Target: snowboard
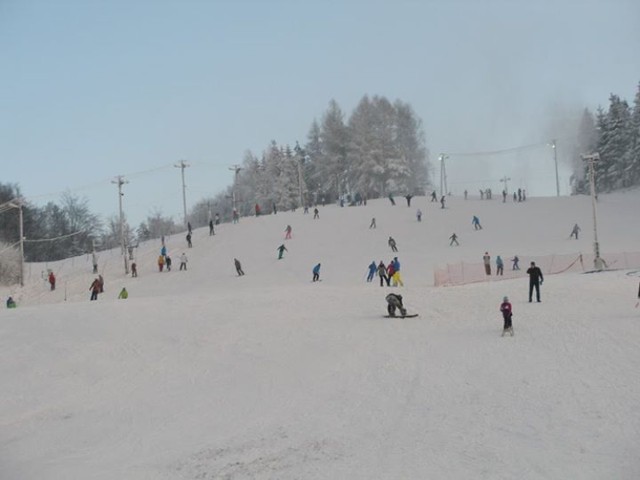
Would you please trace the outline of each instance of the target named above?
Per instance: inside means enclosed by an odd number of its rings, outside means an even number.
[[[418,314],[409,314],[407,315],[398,315],[394,316],[386,315],[382,316],[385,318],[413,318],[418,316]]]

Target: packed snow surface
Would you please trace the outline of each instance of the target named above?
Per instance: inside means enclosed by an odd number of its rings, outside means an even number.
[[[13,293],[19,308],[0,311],[0,478],[5,479],[446,479],[640,479],[640,309],[635,309],[639,277],[628,270],[586,274],[547,275],[542,286],[542,303],[529,303],[527,277],[448,288],[433,288],[433,267],[455,261],[480,262],[485,250],[506,260],[517,254],[526,269],[528,256],[592,251],[591,201],[586,197],[528,199],[523,203],[449,198],[446,209],[417,196],[409,209],[400,196],[393,208],[385,198],[357,207],[321,206],[319,220],[301,210],[220,225],[212,237],[206,228],[195,230],[191,250],[180,233],[166,239],[174,269],[158,273],[159,240],[143,243],[136,252],[139,278],[125,278],[119,252],[100,252],[99,268],[105,279],[105,291],[95,303],[88,300],[92,275],[90,255],[51,264],[27,265],[26,287],[0,289],[4,299]],[[599,238],[604,252],[640,251],[639,192],[602,195],[598,204]],[[397,240],[405,287],[389,288],[365,281],[368,263],[394,258],[386,242],[390,235]],[[385,295],[392,291],[402,293],[413,319],[385,319]],[[502,337],[499,305],[506,294],[513,304],[515,337]],[[48,267],[58,274],[57,289],[52,293],[40,274]],[[311,283],[311,269],[321,262],[321,283]],[[575,222],[583,228],[579,241],[567,238]],[[188,271],[177,271],[182,252],[189,256]],[[246,275],[237,278],[232,259],[240,259]],[[484,230],[474,232],[470,219],[478,214]],[[449,247],[448,236],[457,232],[461,247]],[[288,252],[278,261],[276,248],[285,242]],[[115,299],[123,286],[131,293],[128,300]],[[293,239],[283,241],[287,224],[293,226]],[[423,210],[423,222],[416,222],[416,209]],[[372,216],[378,228],[368,229]]]

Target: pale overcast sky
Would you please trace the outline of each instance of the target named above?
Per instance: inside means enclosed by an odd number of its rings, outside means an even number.
[[[112,178],[121,174],[126,176],[124,204],[131,223],[136,225],[155,207],[179,220],[183,211],[180,171],[172,165],[183,158],[193,165],[186,170],[188,205],[222,190],[233,181],[229,165],[241,163],[245,149],[259,154],[272,139],[282,144],[304,143],[312,119],[320,117],[333,97],[348,115],[365,93],[409,102],[422,120],[434,166],[439,152],[489,151],[540,142],[559,132],[550,128],[585,107],[606,106],[610,92],[632,101],[640,78],[640,1],[488,1],[347,1],[194,1],[0,0],[0,181],[19,184],[27,198],[40,202],[59,199],[58,192],[68,189],[89,199],[92,210],[104,216],[117,213],[118,199]],[[451,158],[448,171],[453,193],[488,186],[500,189],[499,177],[509,175],[514,186],[527,186],[531,195],[555,194],[552,153],[544,147],[527,153],[495,158]],[[561,166],[561,188],[567,192],[568,170]]]

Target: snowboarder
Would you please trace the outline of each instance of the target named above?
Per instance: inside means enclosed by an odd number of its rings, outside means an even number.
[[[393,252],[398,252],[396,241],[390,236],[388,241],[388,245],[389,245]]]
[[[319,212],[318,208],[314,208],[314,215],[313,219],[319,219]]]
[[[128,297],[128,293],[125,287],[123,287],[118,296],[118,299],[127,299]]]
[[[179,269],[181,272],[184,268],[185,272],[187,269],[187,265],[188,259],[184,251],[180,257],[180,265]]]
[[[11,309],[13,309],[17,307],[17,305],[13,298],[10,296],[9,296],[6,302],[6,308]]]
[[[162,272],[165,264],[165,256],[161,255],[160,254],[157,261],[159,269],[159,272]]]
[[[285,229],[285,239],[291,239],[292,227],[289,225],[287,225]]]
[[[503,275],[504,266],[503,261],[500,255],[499,254],[496,258],[496,275]]]
[[[368,267],[369,270],[368,275],[366,281],[371,283],[377,271],[377,266],[374,260]]]
[[[501,305],[500,306],[500,311],[502,312],[504,323],[502,335],[500,335],[504,337],[506,333],[510,333],[512,337],[514,334],[512,323],[512,306],[507,296],[505,296]]]
[[[391,293],[386,296],[385,298],[387,302],[387,312],[390,317],[396,317],[396,309],[399,309],[401,316],[406,316],[407,312],[403,305],[403,299],[402,295]]]
[[[482,227],[480,223],[479,219],[475,214],[472,219],[472,225],[473,225],[475,230],[482,230]]]
[[[370,229],[376,229],[376,221],[375,217],[373,218],[372,218],[369,228]]]
[[[131,263],[131,276],[133,277],[137,277],[137,265],[135,261]]]
[[[575,236],[575,239],[578,240],[578,236],[581,229],[578,225],[577,222],[573,227],[572,232],[571,230],[570,238],[574,236]]]
[[[386,282],[387,286],[390,286],[390,282],[389,278],[386,273],[387,271],[386,266],[385,266],[383,261],[380,261],[380,262],[377,268],[379,277],[380,277],[380,285],[381,287],[385,286],[383,282]]]
[[[192,236],[190,231],[186,236],[187,244],[188,248],[192,248]]]
[[[437,202],[437,198],[436,191],[434,190],[431,195],[431,202]]]
[[[288,251],[283,243],[282,245],[277,248],[278,254],[278,259],[282,259],[283,257],[284,251]]]
[[[444,209],[445,207],[445,197],[443,194],[440,200],[441,205],[441,209]]]
[[[513,261],[512,270],[520,270],[519,265],[519,259],[517,255],[516,255],[511,259],[512,263]]]
[[[234,258],[234,263],[238,276],[243,276],[244,274],[243,270],[242,269],[240,261],[236,258]]]
[[[319,262],[317,265],[315,265],[312,271],[313,277],[312,276],[312,281],[315,282],[319,281],[319,276],[321,265]]]
[[[211,236],[215,235],[214,230],[214,225],[213,220],[210,220],[209,223],[209,235]]]
[[[395,201],[391,193],[390,195],[389,193],[388,197],[390,201],[392,206],[395,206]]]
[[[56,280],[56,278],[53,272],[54,271],[50,271],[48,278],[48,280],[50,284],[50,289],[51,291],[55,290]]]
[[[90,299],[92,301],[97,299],[100,292],[100,282],[98,278],[95,278],[90,287],[91,294]]]
[[[536,292],[537,302],[540,302],[540,286],[543,282],[543,275],[539,267],[538,268],[532,260],[530,268],[526,272],[529,276],[529,303],[533,302],[532,301],[532,294],[535,287]]]
[[[450,245],[451,247],[455,241],[455,243],[458,247],[459,245],[459,243],[457,239],[458,238],[456,234],[454,233],[448,238],[451,240]]]
[[[485,252],[485,254],[483,257],[483,259],[485,270],[486,275],[490,276],[491,274],[490,256],[489,256],[488,252]]]
[[[421,222],[422,214],[422,212],[419,208],[416,213],[417,221],[420,222]]]

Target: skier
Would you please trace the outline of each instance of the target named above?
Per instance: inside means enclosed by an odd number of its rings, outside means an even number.
[[[393,262],[394,271],[393,278],[393,282],[394,286],[404,286],[400,273],[400,262],[399,262],[397,257],[394,257]]]
[[[370,224],[369,229],[375,229],[376,227],[376,221],[375,217],[373,217]]]
[[[390,236],[388,241],[388,245],[389,245],[393,252],[398,252],[396,241]]]
[[[48,278],[48,280],[50,284],[50,289],[51,291],[55,290],[56,278],[53,272],[54,271],[50,271]]]
[[[283,243],[282,245],[277,248],[278,254],[278,259],[282,259],[283,257],[284,251],[288,251]]]
[[[10,296],[9,296],[6,302],[6,308],[11,309],[13,309],[17,307],[17,305],[13,298]]]
[[[517,201],[520,202],[522,201],[522,189],[520,188],[518,188],[517,195]]]
[[[158,257],[158,261],[157,261],[159,269],[159,272],[162,272],[165,264],[165,256],[161,255]]]
[[[180,265],[179,269],[181,272],[184,268],[185,272],[187,269],[187,265],[188,259],[184,251],[180,257]]]
[[[486,275],[490,276],[491,274],[490,256],[489,256],[488,252],[485,252],[485,254],[483,257],[483,259],[485,270]]]
[[[503,261],[500,255],[499,254],[496,258],[496,275],[503,275],[504,266]]]
[[[445,197],[443,194],[440,200],[442,210],[443,209],[445,208]]]
[[[465,188],[464,193],[464,199],[467,200],[468,194],[468,192]]]
[[[574,236],[575,236],[575,239],[578,240],[578,235],[581,230],[577,223],[573,226],[572,232],[571,230],[570,238]]]
[[[314,208],[314,215],[313,219],[319,219],[319,212],[318,208]]]
[[[192,248],[192,240],[191,242],[192,236],[190,231],[186,236],[187,244],[188,248]]]
[[[285,239],[291,239],[292,227],[289,225],[287,225],[285,229]]]
[[[275,203],[273,203],[272,208],[273,213],[274,215],[277,214],[277,207]]]
[[[457,235],[454,233],[448,238],[451,240],[450,245],[451,247],[455,241],[455,243],[458,247],[459,245],[459,243],[457,239]]]
[[[92,258],[93,270],[93,274],[98,273],[98,262],[96,252],[92,252]]]
[[[506,333],[510,333],[512,337],[514,334],[512,323],[512,306],[507,296],[503,297],[503,302],[500,306],[500,310],[502,313],[504,321],[504,325],[502,335],[500,335],[504,337]]]
[[[236,258],[234,258],[234,263],[238,276],[243,276],[244,274],[243,270],[242,269],[240,261]]]
[[[312,281],[315,282],[319,281],[319,276],[321,265],[319,262],[313,269],[312,271],[313,275]]]
[[[422,214],[422,212],[419,208],[416,213],[417,221],[420,222],[421,222]]]
[[[386,267],[383,262],[381,260],[377,268],[378,274],[380,278],[380,286],[383,287],[383,282],[386,282],[387,286],[389,286],[389,278],[386,273]]]
[[[473,225],[475,230],[482,230],[482,227],[480,223],[479,219],[475,214],[472,219],[472,225]]]
[[[436,191],[434,190],[431,195],[431,202],[437,202],[437,198]]]
[[[164,257],[166,256],[167,252],[166,246],[163,243],[163,246],[162,246],[160,254]]]
[[[506,203],[507,192],[508,191],[504,190],[502,192],[503,199],[503,203]]]
[[[131,275],[133,277],[131,278],[139,276],[137,274],[137,265],[135,261],[131,263]]]
[[[371,283],[377,271],[377,266],[374,260],[368,267],[369,270],[368,275],[366,281]]]
[[[390,201],[392,206],[395,206],[395,201],[391,193],[390,195],[389,193],[388,197]]]
[[[125,287],[123,287],[118,296],[118,299],[127,299],[128,297],[128,293]]]
[[[166,254],[165,261],[166,268],[168,272],[171,271],[172,260],[170,256]]]
[[[385,298],[387,302],[387,312],[390,317],[395,317],[396,309],[399,309],[402,317],[407,316],[407,312],[403,305],[403,300],[402,295],[395,294],[391,293],[386,296]]]
[[[485,199],[484,198],[484,192],[481,188],[479,191],[481,200]]]
[[[540,286],[543,282],[543,275],[539,267],[538,268],[532,260],[530,268],[526,272],[529,276],[529,303],[533,302],[532,301],[532,294],[535,287],[536,292],[537,302],[540,303]]]
[[[232,223],[236,224],[237,223],[239,222],[239,213],[236,208],[234,208],[232,214]]]
[[[100,282],[98,278],[96,278],[92,283],[89,290],[91,291],[91,295],[90,300],[92,301],[97,299],[100,292]]]
[[[517,200],[517,196],[515,191],[513,194],[513,201],[516,202]]]
[[[407,206],[410,207],[411,199],[414,197],[410,194],[407,194],[405,197],[407,201]]]
[[[214,230],[214,225],[213,220],[210,220],[209,223],[209,235],[211,236],[215,235]]]
[[[523,202],[526,201],[526,193],[524,189],[522,189],[522,200]]]
[[[512,263],[513,261],[512,270],[520,270],[519,265],[519,259],[517,255],[516,255],[511,259]]]

